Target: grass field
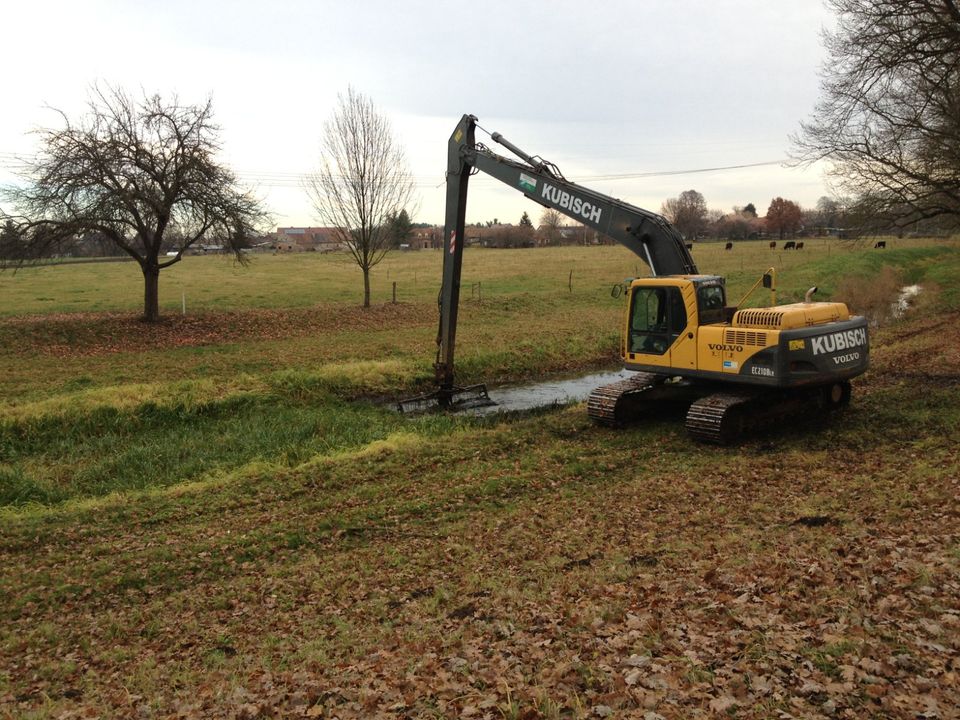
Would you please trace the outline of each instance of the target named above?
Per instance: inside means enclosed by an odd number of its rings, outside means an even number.
[[[362,281],[359,271],[346,254],[253,255],[248,266],[241,266],[228,256],[191,256],[161,273],[160,288],[161,310],[169,315],[180,315],[185,298],[188,313],[273,308],[308,308],[327,303],[359,303],[362,299]],[[611,286],[629,276],[646,275],[646,267],[634,254],[619,246],[590,248],[552,248],[509,250],[467,249],[463,269],[463,294],[470,299],[478,290],[489,297],[519,293],[552,294],[572,288],[577,295],[607,294]],[[42,314],[92,312],[136,312],[142,309],[142,277],[135,263],[67,264],[0,273],[0,317]],[[733,250],[725,252],[723,243],[695,243],[693,255],[701,271],[725,276],[733,289],[743,291],[770,265],[788,276],[788,283],[801,281],[802,269],[820,262],[842,262],[850,256],[883,263],[883,256],[835,239],[808,238],[803,251],[770,250],[765,242],[736,242]],[[442,260],[441,251],[391,253],[372,273],[372,298],[376,304],[391,301],[394,281],[397,285],[399,302],[415,303],[436,301]],[[921,239],[888,239],[888,252],[909,249],[956,246],[955,242]]]
[[[814,241],[795,254],[747,244],[696,247],[700,270],[726,275],[734,299],[770,264],[780,269],[781,301],[797,300],[810,285],[879,317],[899,284],[920,283],[924,290],[904,320],[885,320],[873,334],[871,372],[856,382],[852,408],[822,428],[803,424],[723,450],[692,444],[676,417],[658,417],[621,432],[592,427],[581,406],[498,419],[399,416],[378,401],[428,385],[434,348],[439,252],[393,254],[374,274],[375,308],[357,308],[359,272],[339,259],[312,255],[262,257],[243,270],[220,258],[191,258],[160,279],[165,321],[149,327],[136,321],[140,291],[136,267],[122,264],[60,266],[0,275],[0,716],[23,717],[787,717],[949,717],[960,704],[960,290],[960,249],[955,241],[894,241],[882,252]],[[467,252],[458,357],[463,380],[509,381],[614,365],[622,300],[610,298],[610,286],[643,269],[619,247]],[[400,303],[387,303],[396,280]]]

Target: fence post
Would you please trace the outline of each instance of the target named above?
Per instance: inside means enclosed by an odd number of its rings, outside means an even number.
[[[572,268],[569,272],[568,281],[568,291],[572,293],[572,277],[573,271]]]

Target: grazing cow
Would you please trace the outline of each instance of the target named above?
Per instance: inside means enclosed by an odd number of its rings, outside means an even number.
[[[875,244],[874,249],[885,249],[886,247],[886,242],[884,241],[877,241]]]
[[[776,241],[771,241],[769,244],[769,248],[771,249],[775,249],[777,244]]]
[[[796,249],[796,242],[794,241],[788,241],[784,244],[783,248],[784,250],[795,249]]]
[[[731,242],[727,242],[725,246],[725,250],[732,250],[733,246],[733,243]]]
[[[795,250],[802,250],[804,247],[804,242],[802,241],[798,241],[800,242],[796,242]]]
[[[693,244],[691,243],[685,243],[685,246],[687,250],[692,250],[693,248]]]

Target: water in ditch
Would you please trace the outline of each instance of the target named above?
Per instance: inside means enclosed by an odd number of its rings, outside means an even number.
[[[901,288],[897,301],[893,302],[892,311],[894,318],[901,318],[909,309],[911,305],[911,301],[921,292],[922,288],[918,285],[912,285]]]
[[[489,389],[489,395],[495,405],[473,408],[464,412],[480,416],[529,410],[552,406],[558,406],[585,401],[593,389],[600,386],[625,379],[634,373],[622,369],[620,372],[609,371],[571,378],[512,386],[493,387]]]

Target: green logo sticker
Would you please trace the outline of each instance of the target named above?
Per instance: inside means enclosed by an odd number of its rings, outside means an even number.
[[[519,185],[524,191],[532,193],[536,190],[536,178],[530,176],[523,173],[520,173]]]

